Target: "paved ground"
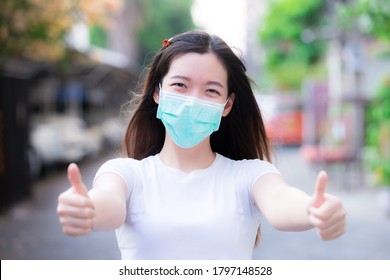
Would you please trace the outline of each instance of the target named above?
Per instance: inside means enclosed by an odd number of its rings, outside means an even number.
[[[378,204],[377,191],[364,186],[359,176],[347,176],[345,171],[329,168],[331,181],[328,191],[341,197],[348,213],[347,224],[347,233],[342,237],[334,241],[322,242],[313,231],[294,233],[279,232],[270,227],[265,220],[262,224],[263,234],[260,246],[254,253],[255,259],[378,259],[390,260],[390,218]],[[119,253],[113,232],[97,232],[83,238],[72,238],[64,235],[61,231],[55,211],[57,195],[68,187],[65,170],[61,170],[55,175],[48,176],[36,183],[33,187],[33,197],[29,200],[16,206],[6,213],[0,214],[0,259],[58,259],[62,260],[71,259],[119,259]],[[299,156],[298,149],[278,149],[276,153],[277,161],[275,162],[289,183],[311,194],[318,168],[307,165]],[[98,167],[107,157],[100,158],[83,163],[81,167],[84,178],[87,183],[91,181]]]

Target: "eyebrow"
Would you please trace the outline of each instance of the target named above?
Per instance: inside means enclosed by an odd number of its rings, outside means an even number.
[[[188,77],[180,75],[175,75],[169,78],[172,79],[183,79],[187,81],[188,81],[192,80]],[[209,81],[205,84],[210,85],[214,85],[218,86],[222,88],[224,88],[224,87],[220,82],[216,81]]]

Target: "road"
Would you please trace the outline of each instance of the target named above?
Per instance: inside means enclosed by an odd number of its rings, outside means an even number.
[[[346,234],[334,241],[321,241],[313,230],[295,233],[277,231],[270,226],[264,218],[262,225],[262,237],[260,245],[254,252],[254,259],[279,260],[293,259],[302,260],[312,259],[337,260],[349,259],[353,260],[360,259],[364,260],[377,259],[390,260],[390,218],[380,206],[377,199],[378,191],[361,184],[358,176],[346,177],[344,171],[331,167],[329,171],[330,179],[328,191],[341,197],[347,211],[347,230]],[[53,260],[86,259],[90,260],[119,259],[120,255],[113,232],[95,232],[86,237],[76,238],[68,237],[62,233],[56,214],[57,196],[68,187],[65,169],[42,179],[34,184],[32,198],[15,206],[7,212],[0,215],[0,259],[5,260]],[[287,181],[292,185],[300,188],[308,193],[312,193],[317,172],[319,168],[308,165],[299,157],[298,148],[280,148],[275,151],[276,164]],[[105,160],[114,156],[110,154],[96,159],[84,162],[80,166],[86,184],[90,184],[97,169]]]

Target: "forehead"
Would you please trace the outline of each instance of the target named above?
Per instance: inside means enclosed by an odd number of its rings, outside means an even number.
[[[187,54],[180,55],[174,58],[171,63],[170,67],[166,76],[168,77],[176,75],[180,75],[195,79],[197,78],[202,79],[216,79],[226,84],[227,82],[227,72],[223,64],[220,60],[215,54],[211,53],[206,53],[202,54],[196,53],[185,53]]]

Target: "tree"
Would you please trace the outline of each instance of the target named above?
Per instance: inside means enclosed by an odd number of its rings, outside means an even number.
[[[0,59],[3,61],[10,57],[19,57],[42,61],[51,61],[58,60],[63,57],[66,47],[64,39],[67,33],[74,24],[81,21],[91,25],[97,24],[102,26],[107,25],[112,14],[120,9],[122,0],[59,0],[55,1],[37,0],[2,0],[0,11]]]
[[[356,0],[351,3],[338,3],[337,8],[337,18],[340,26],[344,31],[356,30],[368,36],[373,36],[378,39],[385,40],[390,42],[390,1],[380,0]]]
[[[374,176],[374,184],[382,186],[390,187],[390,75],[383,82],[379,88],[372,102],[366,107],[366,146],[365,150],[366,156],[366,165],[372,172]]]
[[[318,40],[311,40],[305,35],[311,30],[315,30],[324,24],[325,1],[319,0],[271,0],[270,3],[268,13],[265,18],[263,25],[259,32],[260,42],[264,46],[266,55],[265,69],[274,79],[279,88],[288,90],[300,88],[302,80],[306,75],[312,71],[323,56],[326,46],[324,41]]]
[[[374,185],[390,187],[390,89],[390,75],[387,75],[380,85],[375,93],[371,102],[366,106],[365,117],[366,124],[365,135],[365,164],[372,175]],[[389,43],[390,39],[390,2],[381,0],[357,0],[353,3],[339,4],[337,8],[338,21],[345,32],[356,31],[367,37]],[[386,54],[389,55],[390,45]]]
[[[390,187],[390,88],[390,75],[388,74],[379,86],[377,90],[374,94],[370,103],[366,105],[365,116],[365,147],[364,151],[365,157],[365,164],[372,175],[374,185]],[[377,40],[390,43],[390,2],[383,0],[356,0],[352,2],[340,3],[336,6],[338,24],[343,32],[358,32],[363,36],[371,38],[371,40]],[[389,55],[390,47],[389,45],[387,52],[381,54]]]
[[[141,12],[144,16],[143,21],[142,19],[137,32],[140,49],[140,60],[143,64],[145,58],[149,55],[152,56],[157,50],[161,48],[161,43],[163,39],[168,39],[177,34],[190,29],[194,27],[191,14],[191,8],[193,0],[162,0],[158,1],[150,0],[139,0]]]

